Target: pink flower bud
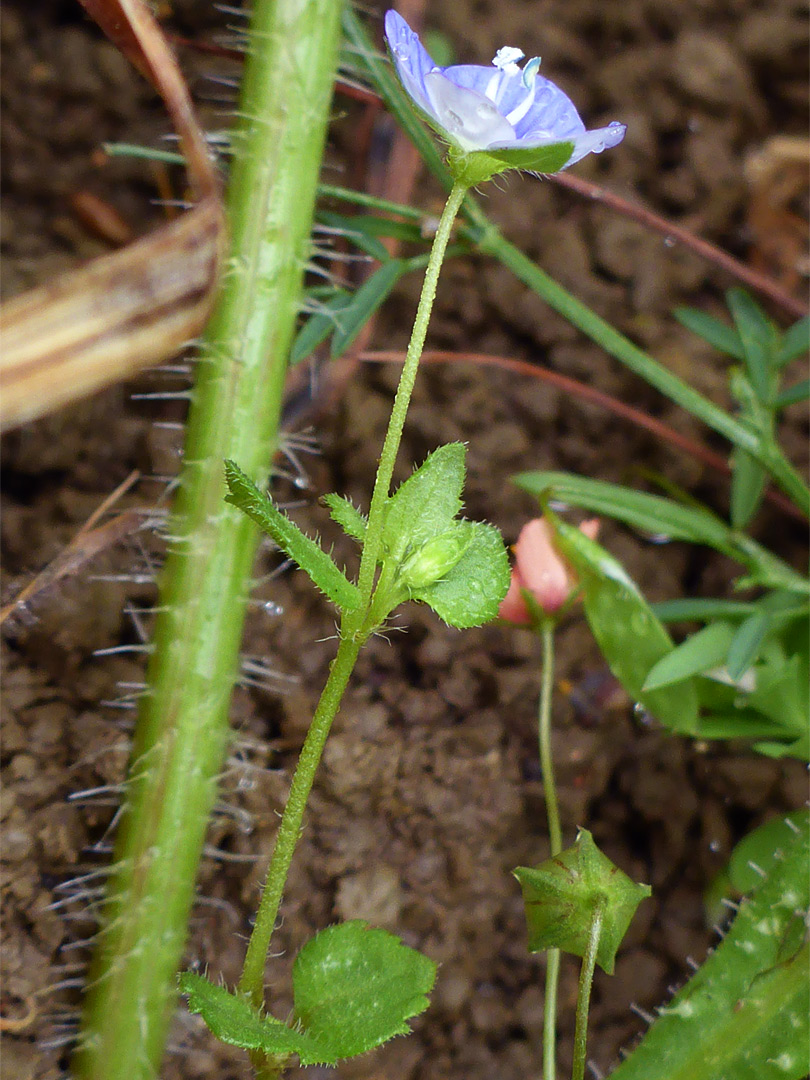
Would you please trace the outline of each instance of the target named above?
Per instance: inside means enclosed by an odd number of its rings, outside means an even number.
[[[560,609],[569,597],[576,584],[576,577],[571,567],[558,552],[553,543],[553,533],[547,521],[539,517],[527,523],[523,528],[514,547],[515,559],[509,589],[499,608],[500,617],[515,624],[528,625],[532,620],[521,590],[527,590],[546,614],[551,615]],[[600,524],[598,519],[592,519],[580,524],[580,530],[591,539],[596,539]]]

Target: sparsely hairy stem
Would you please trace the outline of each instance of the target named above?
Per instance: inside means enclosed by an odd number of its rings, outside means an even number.
[[[562,835],[551,742],[551,728],[554,682],[555,638],[555,622],[551,619],[544,619],[540,629],[542,648],[542,678],[538,724],[538,741],[549,832],[550,856],[558,855],[562,849]],[[543,1032],[543,1080],[556,1080],[556,1043],[557,1001],[560,965],[560,949],[550,948],[547,954]]]
[[[234,458],[257,483],[267,475],[276,443],[286,361],[298,311],[303,274],[309,254],[312,213],[338,51],[341,0],[255,0],[234,148],[235,156],[229,191],[229,215],[233,247],[218,308],[206,335],[192,400],[183,466],[170,534],[173,545],[164,570],[154,648],[133,747],[132,762],[102,930],[91,971],[76,1076],[98,1080],[134,1080],[157,1075],[175,995],[175,975],[182,956],[198,864],[229,733],[227,710],[236,673],[245,605],[257,542],[256,526],[225,501],[223,458]]]

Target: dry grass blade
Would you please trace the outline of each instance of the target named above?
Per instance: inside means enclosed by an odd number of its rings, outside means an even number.
[[[181,218],[117,252],[101,258],[7,303],[0,311],[2,354],[0,361],[0,429],[5,430],[42,415],[167,358],[201,331],[210,312],[225,248],[225,221],[216,175],[202,133],[194,117],[187,88],[162,32],[141,0],[84,0],[84,6],[157,88],[165,102],[185,152],[194,189],[201,199],[197,206]]]

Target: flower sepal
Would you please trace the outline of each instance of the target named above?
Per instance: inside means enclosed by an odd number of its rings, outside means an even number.
[[[527,148],[509,148],[467,152],[451,144],[447,156],[447,165],[456,181],[470,187],[474,187],[509,169],[517,169],[542,174],[554,173],[563,169],[570,159],[575,147],[573,142],[567,141],[549,145]]]

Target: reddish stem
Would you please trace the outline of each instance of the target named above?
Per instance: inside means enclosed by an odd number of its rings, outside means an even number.
[[[422,363],[470,363],[482,366],[491,366],[540,379],[560,389],[568,395],[593,403],[668,442],[711,468],[728,476],[732,471],[727,461],[709,448],[683,435],[667,424],[593,387],[534,363],[495,355],[463,352],[437,351],[424,351]],[[788,515],[804,522],[804,516],[790,501],[779,492],[769,488],[765,493],[765,498]],[[399,351],[363,351],[358,358],[365,362],[403,363],[404,354]]]
[[[757,292],[769,298],[796,320],[808,314],[806,305],[782,289],[777,283],[740,262],[719,248],[684,228],[674,224],[647,208],[577,176],[562,172],[548,176],[553,182],[595,202],[601,203],[672,241],[678,242],[709,262],[724,270]]]

